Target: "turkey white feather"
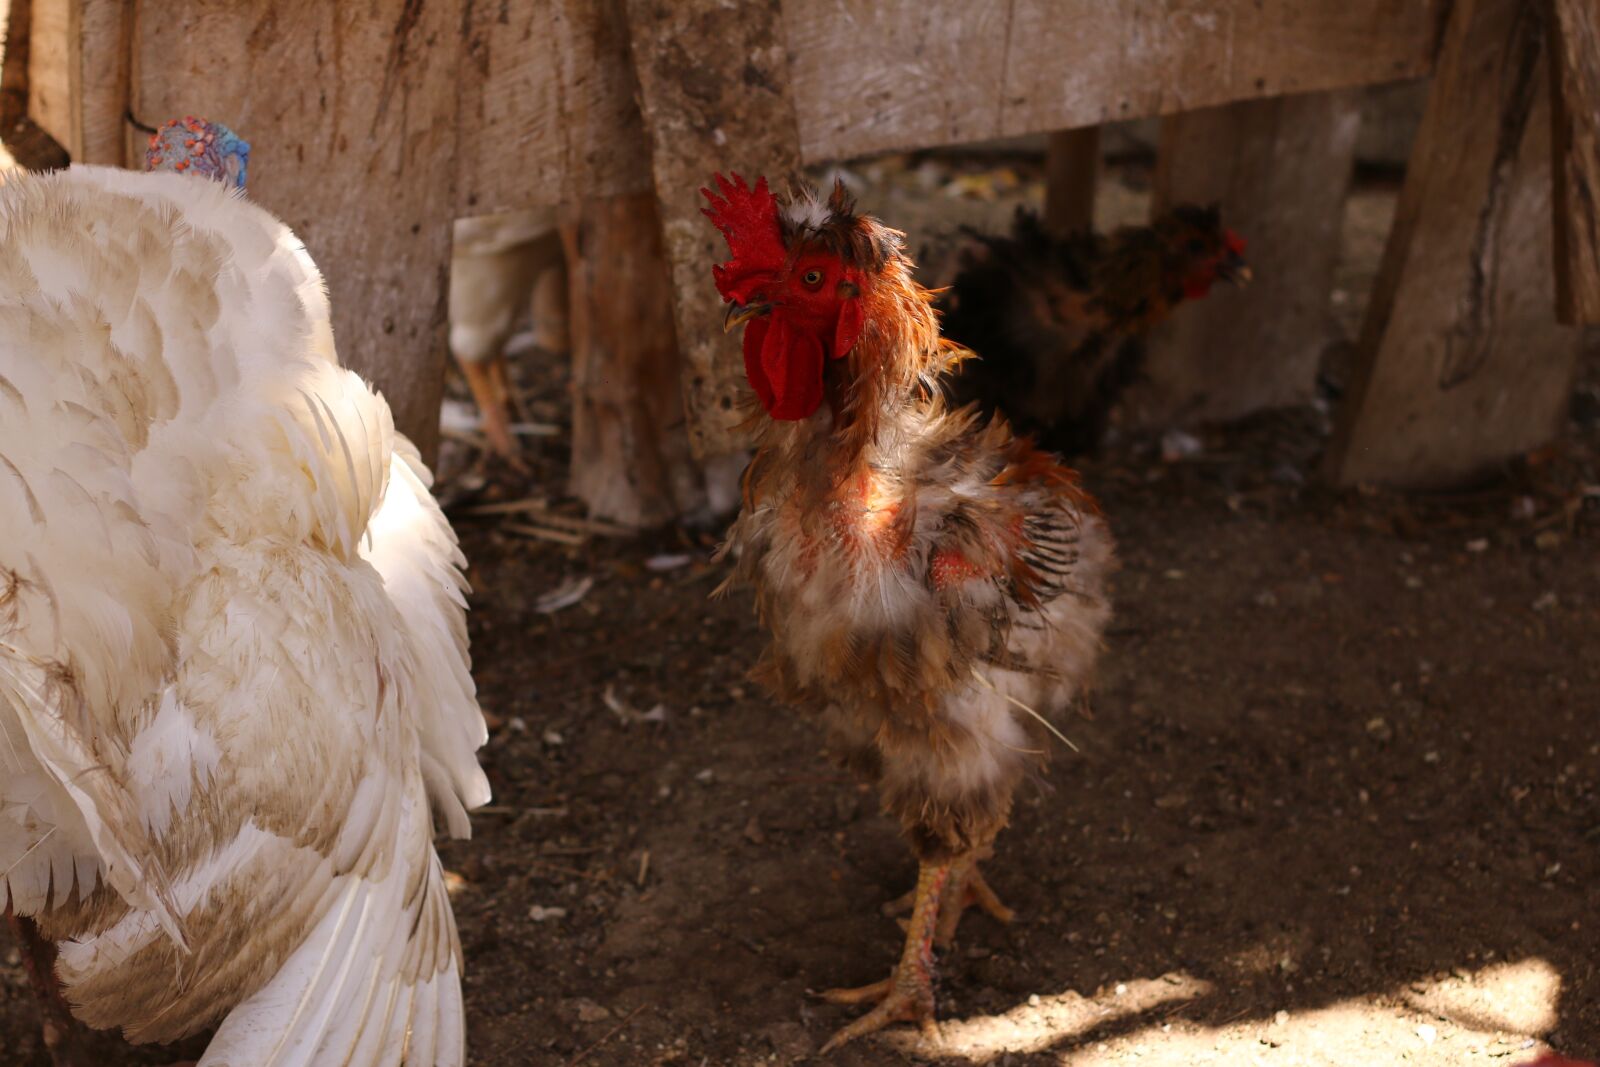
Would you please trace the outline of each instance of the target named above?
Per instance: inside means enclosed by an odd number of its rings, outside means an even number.
[[[76,166],[47,176],[9,175],[0,189],[0,899],[61,945],[56,974],[77,1018],[97,1028],[121,1027],[132,1041],[172,1041],[221,1022],[202,1065],[452,1065],[465,1060],[459,944],[433,839],[433,815],[456,837],[469,834],[468,811],[489,799],[474,753],[487,737],[469,673],[462,557],[415,448],[394,430],[386,402],[337,362],[323,280],[301,244],[278,220],[223,185],[179,175]]]

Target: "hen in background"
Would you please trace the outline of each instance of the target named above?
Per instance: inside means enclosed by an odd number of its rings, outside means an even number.
[[[1087,454],[1097,445],[1123,392],[1138,377],[1145,354],[1145,335],[1184,301],[1203,298],[1217,280],[1239,283],[1249,280],[1242,239],[1222,226],[1217,209],[1181,205],[1164,212],[1152,225],[1120,228],[1108,236],[1083,231],[1058,239],[1047,233],[1036,214],[1019,208],[1011,234],[987,236],[970,232],[974,242],[962,252],[958,274],[937,301],[945,337],[975,352],[947,380],[948,396],[955,407],[976,402],[986,414],[1003,413],[1017,432],[1032,435],[1042,448],[1065,455]]]
[[[510,421],[514,409],[521,415],[521,406],[506,361],[520,315],[531,304],[533,331],[532,346],[561,354],[568,349],[565,259],[552,211],[532,209],[459,219],[454,224],[448,304],[450,349],[470,388],[491,452],[519,466],[519,451]]]
[[[487,736],[469,673],[461,556],[415,447],[394,431],[387,403],[337,362],[323,279],[292,232],[230,187],[244,182],[249,148],[224,128],[192,119],[162,128],[148,154],[159,174],[80,166],[41,176],[10,174],[0,189],[0,897],[18,927],[31,975],[48,987],[46,1043],[59,1063],[75,1052],[60,993],[78,1021],[144,1042],[171,1042],[220,1023],[201,1065],[456,1065],[465,1061],[460,946],[433,837],[435,815],[453,836],[469,835],[468,810],[489,799],[474,753]]]

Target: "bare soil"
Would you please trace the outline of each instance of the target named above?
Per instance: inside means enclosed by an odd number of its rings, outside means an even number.
[[[1600,429],[1581,403],[1567,440],[1483,487],[1449,496],[1334,495],[1311,488],[1322,417],[1310,409],[1202,435],[1203,451],[1172,463],[1133,441],[1084,467],[1122,543],[1117,609],[1091,716],[1064,723],[1080,753],[1061,751],[1048,775],[1027,787],[986,873],[1020,920],[1005,928],[974,911],[940,964],[943,1047],[898,1029],[831,1055],[831,1064],[1002,1064],[1517,1065],[1550,1044],[1573,1056],[1600,1056],[1600,730],[1600,500],[1590,500]],[[470,841],[445,846],[466,957],[471,1062],[482,1065],[803,1064],[853,1012],[816,1003],[806,991],[881,979],[898,953],[899,929],[878,908],[910,886],[914,864],[872,796],[827,760],[827,741],[804,715],[771,703],[743,678],[761,643],[747,595],[708,599],[723,570],[708,561],[710,537],[678,531],[565,546],[519,536],[500,518],[457,519],[473,567],[473,651],[484,704],[498,723],[483,756],[496,790]],[[0,940],[0,1063],[42,1065],[31,1003],[12,948]],[[576,576],[595,580],[577,605],[545,615],[535,601]],[[559,499],[562,446],[547,441],[537,459],[543,490]],[[104,1064],[160,1062],[173,1054],[107,1046]],[[550,374],[539,403],[559,419],[560,373]],[[649,561],[682,552],[688,563],[658,572]],[[1370,277],[1374,251],[1346,277]]]

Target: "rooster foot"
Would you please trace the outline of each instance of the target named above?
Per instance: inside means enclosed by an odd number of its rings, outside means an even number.
[[[834,1004],[853,1005],[877,1002],[871,1011],[835,1032],[820,1051],[825,1055],[857,1038],[877,1031],[895,1022],[917,1022],[927,1040],[937,1043],[939,1039],[932,975],[923,967],[901,964],[889,978],[863,987],[832,989],[819,994],[821,999]]]
[[[936,1043],[939,1037],[935,1015],[933,939],[940,906],[954,865],[923,862],[920,866],[912,913],[901,958],[890,978],[868,986],[852,989],[836,989],[821,994],[822,999],[838,1004],[861,1004],[877,1001],[868,1013],[836,1032],[822,1049],[823,1055],[863,1035],[874,1032],[893,1022],[912,1021],[919,1024],[925,1037]]]
[[[941,899],[934,941],[941,950],[950,947],[961,918],[967,908],[975,905],[1003,925],[1013,922],[1017,913],[1002,902],[984,878],[979,868],[980,854],[974,853],[956,859],[951,865],[951,874]],[[917,890],[913,890],[885,904],[882,910],[886,916],[903,915],[913,907]],[[985,849],[980,858],[989,858],[991,852]],[[902,929],[908,927],[908,920],[901,920]]]

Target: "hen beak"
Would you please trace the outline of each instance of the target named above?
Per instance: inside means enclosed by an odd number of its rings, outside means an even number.
[[[737,303],[731,303],[726,312],[724,322],[724,332],[729,332],[751,319],[769,313],[773,307],[770,303],[754,303],[747,305],[741,305]]]
[[[1219,263],[1216,270],[1217,276],[1222,280],[1242,287],[1252,280],[1253,274],[1247,263],[1237,253],[1228,253]]]

